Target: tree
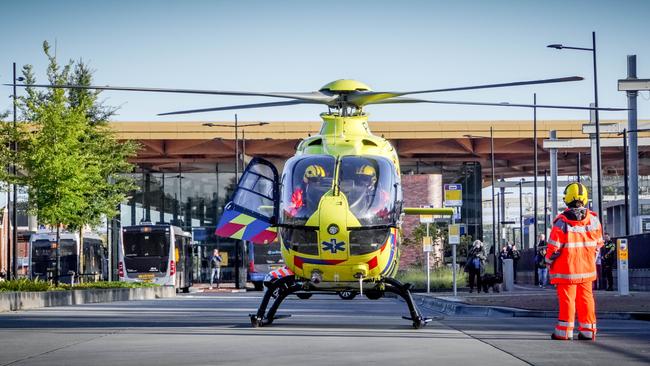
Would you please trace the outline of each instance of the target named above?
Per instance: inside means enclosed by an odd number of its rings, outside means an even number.
[[[135,154],[138,146],[131,142],[118,142],[106,119],[116,111],[97,101],[98,92],[78,89],[64,89],[54,88],[43,91],[27,86],[25,96],[19,100],[24,119],[30,123],[30,127],[21,131],[22,145],[17,158],[25,172],[23,180],[28,189],[30,209],[35,212],[42,223],[56,227],[58,244],[60,226],[83,231],[83,226],[99,224],[102,216],[112,217],[117,213],[116,208],[134,186],[128,176],[119,174],[130,172],[134,167],[126,160]],[[43,48],[49,62],[47,74],[50,84],[57,85],[72,84],[91,85],[92,71],[81,60],[76,63],[72,61],[61,67],[49,51],[49,44],[44,41]],[[26,65],[22,70],[27,84],[35,84],[35,79],[31,65]],[[59,264],[60,252],[57,244],[57,281],[59,276]],[[80,248],[84,239],[80,236]]]
[[[6,121],[5,120],[9,113],[7,112],[0,112],[0,189],[5,189],[4,185],[9,183],[13,178],[9,171],[8,167],[16,161],[14,152],[11,148],[11,143],[16,136],[13,124]]]
[[[122,173],[133,171],[133,166],[127,159],[135,155],[138,147],[133,141],[118,141],[113,130],[108,126],[108,119],[117,112],[115,108],[106,106],[98,100],[99,92],[85,89],[70,89],[68,92],[69,108],[77,109],[86,116],[85,132],[81,139],[81,146],[84,154],[83,167],[86,178],[90,184],[89,189],[83,193],[86,203],[77,214],[75,220],[69,226],[79,230],[80,243],[83,243],[83,228],[87,225],[93,226],[98,225],[102,217],[112,217],[116,215],[118,205],[126,199],[126,193],[136,188],[131,178]],[[80,59],[74,65],[68,83],[72,85],[92,85],[92,70]],[[84,273],[83,249],[79,256],[79,273]]]

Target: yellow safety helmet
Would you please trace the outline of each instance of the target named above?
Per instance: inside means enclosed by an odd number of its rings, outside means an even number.
[[[564,193],[564,199],[563,197],[564,202],[567,206],[574,202],[574,201],[578,201],[582,202],[584,207],[586,207],[588,202],[588,192],[586,187],[582,184],[577,182],[573,182],[566,186]]]
[[[363,176],[370,178],[370,181],[373,185],[376,181],[376,171],[374,167],[370,165],[362,165],[356,172],[357,174]]]
[[[304,183],[307,183],[310,179],[317,178],[322,178],[326,176],[324,168],[322,166],[315,164],[311,165],[309,165],[305,170],[303,178]]]

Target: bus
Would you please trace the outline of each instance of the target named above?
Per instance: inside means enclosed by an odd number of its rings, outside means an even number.
[[[72,283],[74,275],[81,275],[86,278],[90,277],[94,280],[106,280],[108,272],[106,248],[100,236],[94,233],[84,233],[83,241],[84,259],[84,273],[80,274],[78,269],[79,237],[78,233],[64,232],[59,233],[60,267],[59,282]],[[53,280],[56,274],[56,232],[46,231],[31,234],[29,242],[29,275],[31,279],[48,280]]]
[[[152,224],[144,223],[140,225],[122,227],[118,264],[118,276],[120,281],[131,282],[145,282],[168,286],[173,286],[178,291],[188,292],[192,284],[192,257],[191,234],[184,231],[179,227],[168,224]]]
[[[248,281],[252,282],[255,287],[255,290],[259,291],[263,290],[263,282],[266,275],[270,272],[284,266],[284,261],[281,255],[281,250],[279,241],[275,241],[265,245],[253,244],[252,242],[248,242]]]

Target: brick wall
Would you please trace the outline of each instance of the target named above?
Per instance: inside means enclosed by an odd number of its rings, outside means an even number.
[[[422,205],[431,205],[434,207],[442,207],[442,176],[438,174],[429,174],[425,175],[402,175],[401,182],[403,191],[404,207],[419,207]],[[426,261],[422,250],[422,246],[419,244],[402,248],[400,260],[400,268],[405,268],[416,263],[423,263]],[[419,226],[419,216],[406,216],[404,218],[402,229],[403,237],[408,237],[411,233],[414,227]],[[436,267],[442,259],[442,245],[439,243],[433,246],[435,252],[431,254],[431,266]]]

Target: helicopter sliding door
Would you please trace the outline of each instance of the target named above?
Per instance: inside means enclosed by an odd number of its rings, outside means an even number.
[[[274,226],[277,222],[279,197],[278,180],[278,172],[274,165],[268,161],[260,158],[254,158],[248,165],[242,176],[230,202],[226,206],[215,233],[219,236],[242,240],[247,240],[257,244],[265,244],[273,242],[277,236],[277,230]]]

